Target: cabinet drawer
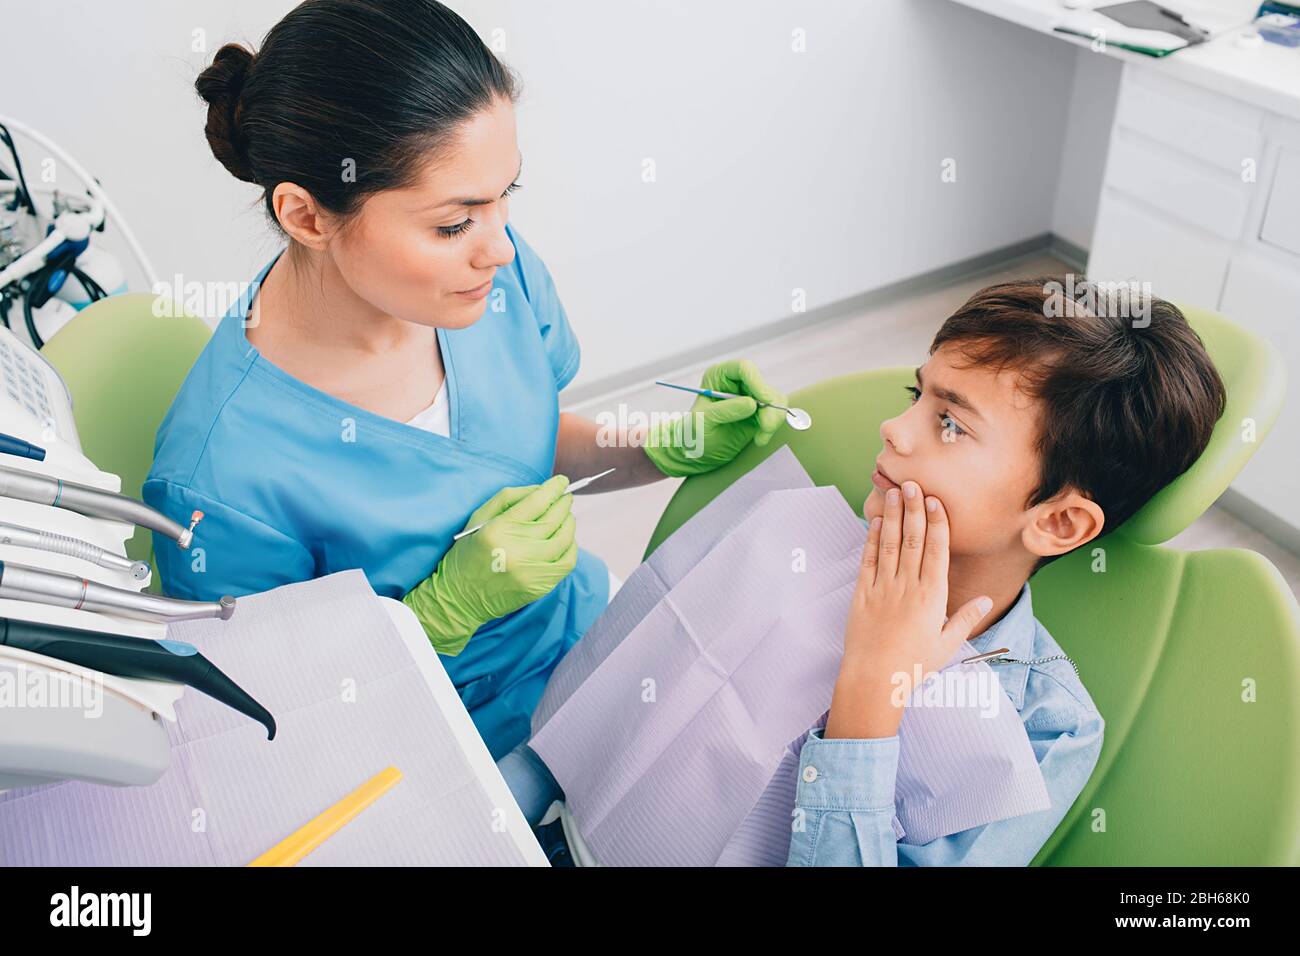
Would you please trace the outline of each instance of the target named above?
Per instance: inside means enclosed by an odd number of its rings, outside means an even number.
[[[1240,177],[1243,158],[1260,159],[1262,147],[1262,112],[1242,103],[1184,83],[1153,75],[1149,70],[1130,65],[1125,70],[1116,112],[1115,126],[1143,135]]]
[[[1226,239],[1238,239],[1242,234],[1249,203],[1248,188],[1239,175],[1206,166],[1120,132],[1112,141],[1105,174],[1105,183],[1167,213]]]
[[[1109,189],[1104,189],[1102,197],[1088,265],[1089,278],[1096,280],[1150,282],[1153,295],[1174,301],[1213,309],[1217,307],[1230,256],[1232,244],[1143,208]]]

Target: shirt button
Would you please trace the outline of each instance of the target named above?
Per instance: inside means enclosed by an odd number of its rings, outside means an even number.
[[[808,783],[813,783],[818,777],[818,771],[813,765],[807,765],[802,772],[802,779]]]

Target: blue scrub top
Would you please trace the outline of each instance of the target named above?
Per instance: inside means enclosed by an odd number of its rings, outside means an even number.
[[[205,512],[189,554],[155,533],[156,562],[166,594],[199,601],[253,593],[351,568],[362,568],[377,594],[399,599],[432,572],[473,510],[503,487],[537,484],[552,475],[559,413],[558,392],[577,374],[580,350],[546,266],[512,227],[506,227],[517,254],[511,264],[497,270],[483,317],[468,328],[437,331],[448,387],[451,436],[441,436],[364,410],[320,391],[279,369],[250,344],[243,329],[252,299],[275,260],[262,269],[252,287],[222,320],[183,384],[157,434],[154,463],[143,489],[145,502],[184,525],[195,508]],[[499,757],[527,737],[530,718],[552,669],[608,603],[608,572],[600,559],[580,549],[576,569],[548,595],[479,629],[459,655],[440,658],[494,757]]]

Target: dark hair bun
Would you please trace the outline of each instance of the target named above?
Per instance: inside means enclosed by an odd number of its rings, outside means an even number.
[[[253,61],[253,53],[239,44],[227,43],[218,50],[211,65],[201,72],[195,82],[196,91],[209,105],[205,130],[207,140],[215,156],[230,173],[241,181],[256,182],[239,129],[239,114],[240,98],[247,72]]]

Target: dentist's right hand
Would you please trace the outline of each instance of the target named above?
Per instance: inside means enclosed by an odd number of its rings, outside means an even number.
[[[453,543],[433,573],[405,596],[402,601],[413,610],[437,652],[456,656],[482,625],[522,607],[551,592],[574,568],[577,560],[576,519],[571,510],[573,495],[566,492],[570,481],[563,475],[555,475],[540,485],[504,488],[471,514],[464,528],[486,522],[481,529]]]

